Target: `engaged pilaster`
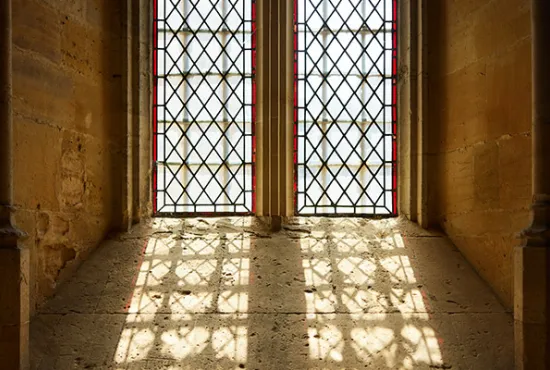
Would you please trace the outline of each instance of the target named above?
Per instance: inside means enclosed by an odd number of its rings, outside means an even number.
[[[19,248],[18,241],[23,235],[14,225],[13,218],[13,169],[12,150],[13,146],[12,97],[12,9],[11,0],[0,1],[0,368],[7,370],[25,370],[29,368],[29,257],[28,250]]]
[[[293,76],[292,72],[294,55],[293,46],[293,7],[291,1],[283,0],[257,1],[257,69],[256,73],[257,89],[257,118],[256,122],[257,152],[256,160],[257,170],[257,215],[268,219],[274,231],[279,229],[284,218],[293,215],[293,104]]]
[[[532,116],[533,170],[532,174],[533,188],[532,220],[530,227],[523,232],[524,242],[515,249],[515,269],[514,273],[515,285],[515,302],[514,306],[516,353],[516,369],[534,370],[550,368],[550,351],[548,319],[550,295],[548,290],[550,278],[550,178],[548,171],[550,164],[550,151],[547,146],[550,141],[550,69],[550,51],[548,47],[550,40],[550,23],[547,19],[550,15],[550,3],[546,0],[532,0],[531,18],[532,22],[532,95],[533,103]]]

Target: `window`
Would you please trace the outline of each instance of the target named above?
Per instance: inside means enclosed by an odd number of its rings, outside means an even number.
[[[301,215],[396,215],[396,127],[397,123],[396,92],[397,50],[396,0],[293,0],[294,12],[294,140],[295,213]],[[255,210],[255,111],[256,100],[255,67],[256,43],[255,24],[256,0],[155,0],[154,168],[153,174],[155,214],[253,214]],[[283,33],[271,32],[279,36],[268,38],[274,44],[287,40]],[[279,188],[272,186],[261,194],[265,197]],[[266,45],[262,52],[276,48]]]
[[[253,161],[254,143],[254,88],[253,84],[254,64],[254,10],[253,0],[155,0],[154,72],[155,76],[154,109],[154,166],[153,173],[154,195],[154,213],[159,214],[218,213],[245,214],[254,213],[254,165]]]
[[[295,0],[295,136],[296,213],[306,215],[390,215],[396,212],[396,67],[396,0]]]

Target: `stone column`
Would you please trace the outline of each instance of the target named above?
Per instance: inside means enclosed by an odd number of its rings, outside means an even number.
[[[398,2],[398,61],[399,65],[398,76],[398,110],[399,114],[398,141],[398,195],[399,199],[398,212],[412,221],[418,222],[424,228],[431,226],[434,220],[430,219],[428,196],[430,188],[429,173],[429,147],[428,138],[429,134],[428,85],[428,4],[431,0],[404,0]]]
[[[7,370],[21,370],[29,368],[29,284],[29,260],[28,251],[19,247],[18,241],[23,235],[15,226],[13,220],[13,161],[12,157],[13,145],[12,98],[12,5],[11,0],[3,0],[0,4],[0,368]]]
[[[257,154],[256,158],[257,178],[256,192],[257,196],[257,215],[266,219],[274,230],[279,230],[284,218],[293,215],[293,75],[293,9],[291,1],[283,0],[257,1],[257,4],[257,107],[256,131],[257,143]]]
[[[550,21],[550,2],[546,0],[532,0],[532,102],[532,122],[533,168],[532,172],[533,192],[532,219],[530,227],[523,232],[524,242],[515,249],[515,269],[514,273],[515,283],[514,306],[516,361],[516,369],[534,370],[550,368],[550,351],[548,319],[549,300],[550,232],[550,177],[547,172],[550,167],[550,150],[547,145],[550,141],[550,62]]]

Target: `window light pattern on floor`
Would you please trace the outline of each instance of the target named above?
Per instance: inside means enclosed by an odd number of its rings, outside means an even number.
[[[390,215],[396,213],[396,51],[396,0],[295,0],[295,126],[296,208],[297,214],[338,215]]]
[[[352,230],[360,230],[364,224],[357,220],[343,219],[339,221],[311,219],[309,225],[317,225],[311,233],[300,240],[306,289],[305,296],[310,358],[321,363],[346,363],[352,356],[359,363],[368,364],[377,369],[387,369],[444,368],[448,366],[443,361],[438,335],[430,323],[430,309],[426,305],[422,292],[421,285],[417,279],[402,235],[398,232],[383,236],[374,232],[370,237]],[[371,223],[375,228],[381,224]],[[333,313],[346,313],[337,315]]]
[[[236,368],[247,361],[248,321],[248,288],[250,277],[250,238],[233,230],[243,225],[243,219],[231,219],[224,223],[226,232],[212,232],[206,223],[185,222],[186,229],[192,229],[193,233],[161,234],[147,242],[131,299],[126,308],[128,315],[117,348],[114,361],[121,369],[131,363],[140,368],[152,368],[152,360],[162,363],[169,369],[201,369],[221,368],[225,369]],[[165,220],[158,223],[161,228],[180,226],[182,221]],[[194,362],[188,366],[183,364],[193,358]],[[213,315],[219,315],[218,320],[212,320]]]
[[[403,238],[398,232],[382,235],[376,228],[389,232],[388,223],[365,224],[358,220],[340,220],[318,219],[298,220],[292,230],[274,235],[261,230],[246,219],[210,219],[206,221],[193,219],[179,220],[156,220],[153,229],[159,232],[148,240],[130,301],[126,308],[126,317],[114,357],[115,369],[140,368],[163,368],[177,370],[238,369],[357,369],[369,366],[380,369],[446,368],[440,346],[441,338],[433,324]],[[365,225],[373,231],[370,236],[359,232]]]
[[[218,218],[158,218],[133,227],[131,233],[123,233],[105,242],[40,311],[31,323],[31,356],[37,370],[89,368],[118,370],[145,369],[187,370],[244,369],[280,370],[285,369],[337,370],[348,369],[412,370],[425,369],[509,369],[513,361],[513,319],[479,277],[447,239],[438,234],[425,231],[403,219],[377,220],[309,217],[289,220],[282,231],[270,234],[256,218],[248,217]]]
[[[154,104],[154,209],[157,214],[215,213],[253,214],[253,126],[254,96],[253,92],[254,0],[156,0],[154,30],[155,41],[154,64],[155,81]]]

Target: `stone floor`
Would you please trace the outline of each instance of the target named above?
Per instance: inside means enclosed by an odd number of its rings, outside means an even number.
[[[265,369],[288,370],[297,369],[461,369],[488,370],[513,368],[513,320],[463,258],[444,237],[423,230],[401,219],[374,220],[309,218],[292,220],[281,233],[267,233],[251,218],[224,218],[220,219],[156,219],[104,243],[80,269],[74,278],[60,287],[58,293],[32,321],[31,332],[33,369],[55,370],[74,369]]]

